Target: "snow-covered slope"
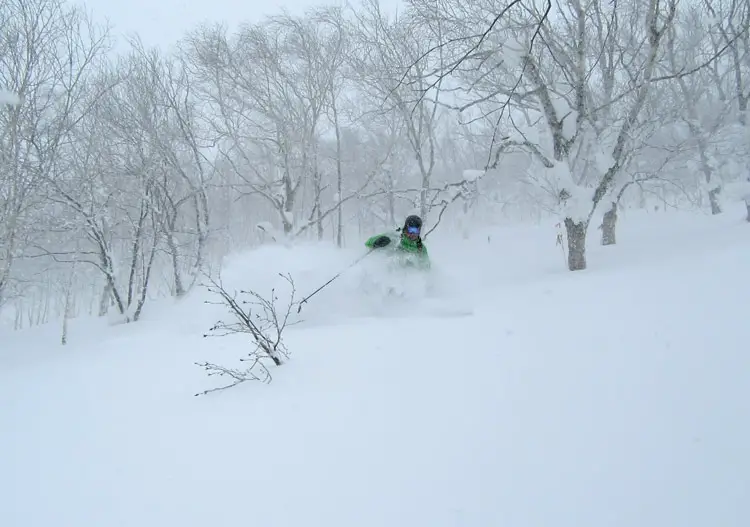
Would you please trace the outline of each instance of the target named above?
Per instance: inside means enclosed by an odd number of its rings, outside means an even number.
[[[250,384],[196,398],[192,394],[215,385],[193,362],[203,360],[232,364],[242,353],[244,340],[200,338],[222,312],[196,295],[175,305],[154,306],[137,325],[108,327],[97,321],[76,321],[71,328],[72,346],[57,347],[57,327],[1,335],[0,358],[0,524],[4,527],[208,527],[244,525],[354,527],[477,526],[542,527],[744,527],[750,524],[750,327],[747,314],[750,229],[738,210],[717,218],[679,214],[631,214],[624,217],[617,247],[592,247],[588,272],[566,273],[553,228],[476,229],[470,241],[435,239],[429,247],[438,272],[429,299],[416,287],[399,306],[385,305],[363,290],[363,281],[377,271],[377,262],[367,259],[313,298],[302,313],[307,320],[287,330],[291,361],[275,372],[271,385]],[[224,279],[230,285],[269,290],[280,272],[291,272],[304,296],[362,253],[309,246],[265,249],[228,261]]]

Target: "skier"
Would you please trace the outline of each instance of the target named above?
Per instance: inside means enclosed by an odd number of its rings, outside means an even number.
[[[411,215],[406,218],[403,228],[396,230],[401,232],[400,237],[396,240],[396,234],[388,233],[381,234],[370,237],[365,243],[365,246],[371,249],[382,249],[388,247],[392,256],[397,257],[401,264],[406,267],[415,267],[422,270],[426,270],[430,268],[430,261],[427,249],[421,238],[422,221],[420,217],[415,215]]]

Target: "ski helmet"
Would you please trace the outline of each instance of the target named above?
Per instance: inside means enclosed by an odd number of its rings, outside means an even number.
[[[422,225],[422,221],[420,217],[416,215],[411,215],[406,218],[404,225],[404,230],[406,230],[410,227],[415,227],[421,230]]]

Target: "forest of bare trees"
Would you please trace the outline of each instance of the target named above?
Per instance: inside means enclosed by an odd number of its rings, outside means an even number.
[[[750,222],[750,122],[750,0],[411,0],[397,17],[370,0],[347,7],[321,6],[302,15],[280,14],[230,32],[220,24],[194,27],[171,52],[146,47],[136,37],[117,55],[109,29],[94,24],[86,12],[62,0],[6,0],[0,4],[0,309],[17,329],[79,314],[109,315],[121,321],[136,321],[150,298],[185,295],[230,252],[252,247],[269,238],[325,240],[343,246],[360,244],[373,228],[394,228],[406,213],[418,212],[430,227],[450,231],[466,214],[490,224],[517,221],[560,221],[565,227],[569,270],[586,269],[586,243],[615,244],[618,213],[625,206],[662,210],[678,207],[720,214],[725,202],[746,200]]]

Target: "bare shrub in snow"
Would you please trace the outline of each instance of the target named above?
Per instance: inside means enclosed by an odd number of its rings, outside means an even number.
[[[267,298],[256,292],[240,290],[231,294],[226,290],[220,278],[216,280],[209,278],[210,284],[207,288],[209,292],[219,297],[219,301],[206,301],[206,303],[216,304],[225,306],[233,320],[229,322],[219,320],[203,337],[219,337],[242,333],[250,335],[254,348],[247,355],[239,360],[246,365],[241,368],[231,368],[207,362],[195,363],[207,371],[209,376],[216,375],[233,379],[229,384],[201,392],[195,395],[201,395],[233,387],[247,381],[258,381],[270,384],[272,377],[269,369],[270,363],[279,367],[290,355],[283,341],[283,333],[286,327],[293,324],[289,319],[293,309],[299,303],[295,300],[296,288],[290,275],[279,274],[290,286],[289,298],[285,308],[281,308],[278,303],[279,298],[275,288],[271,290],[271,295]]]

